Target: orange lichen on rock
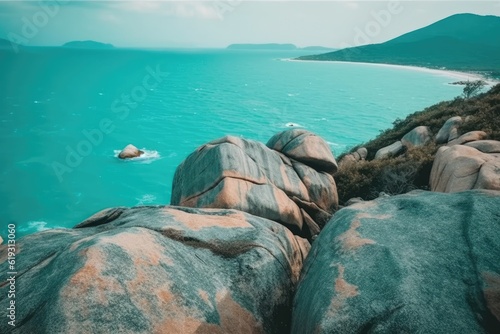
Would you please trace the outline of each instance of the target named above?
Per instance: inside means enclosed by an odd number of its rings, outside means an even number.
[[[254,315],[235,301],[233,299],[229,291],[224,290],[219,292],[216,294],[217,308],[220,319],[220,325],[221,333],[241,333],[239,334],[263,333],[262,325],[256,320]]]
[[[248,194],[255,185],[254,183],[246,181],[239,179],[228,178],[224,178],[221,182],[217,187],[219,192],[216,196],[213,202],[204,206],[206,207],[221,208],[234,209],[246,211],[245,209],[249,208],[247,201],[246,194]]]
[[[273,190],[273,197],[277,203],[278,211],[280,217],[274,220],[297,226],[301,230],[303,225],[303,220],[302,215],[300,209],[295,202],[292,201],[283,191],[278,188],[274,187]]]
[[[200,297],[207,305],[212,306],[212,302],[211,304],[208,293],[204,290],[200,289],[198,289],[198,294]]]
[[[70,278],[68,283],[61,291],[61,299],[68,304],[64,309],[68,311],[66,316],[69,320],[75,317],[73,313],[76,309],[83,314],[85,313],[89,303],[81,301],[82,298],[101,305],[108,305],[108,294],[111,292],[119,292],[124,290],[117,279],[111,276],[103,275],[103,271],[106,263],[104,250],[98,246],[94,246],[84,250],[80,253],[85,259],[84,265]]]
[[[230,292],[226,290],[221,290],[216,295],[217,311],[219,314],[219,324],[208,323],[201,314],[197,316],[197,310],[187,309],[178,305],[174,302],[169,305],[169,313],[165,318],[158,322],[154,328],[153,333],[179,333],[188,334],[192,333],[201,334],[216,334],[237,333],[246,334],[263,333],[262,325],[257,320],[252,313],[244,308],[238,303],[232,299]],[[201,295],[207,294],[202,290]],[[206,296],[208,301],[208,294]]]
[[[198,230],[211,227],[230,228],[251,228],[253,226],[247,222],[243,213],[242,212],[234,211],[226,215],[211,215],[193,214],[179,210],[166,207],[165,212],[173,216],[178,221],[191,230]],[[212,211],[216,212],[218,210],[204,210],[208,212]]]
[[[340,264],[337,264],[338,272],[338,276],[335,280],[334,287],[335,291],[335,295],[331,302],[329,307],[329,311],[331,314],[335,314],[339,312],[343,308],[345,303],[348,298],[352,298],[359,295],[358,287],[347,282],[344,277],[345,267]]]
[[[373,240],[365,238],[362,238],[360,234],[357,230],[361,225],[359,219],[355,219],[351,224],[349,229],[345,232],[336,238],[336,241],[340,243],[342,251],[347,252],[352,252],[365,245],[377,243]]]
[[[143,228],[135,227],[129,231],[110,236],[102,237],[98,240],[102,243],[115,245],[119,247],[133,259],[135,266],[142,263],[150,265],[159,265],[161,259],[161,262],[168,265],[172,265],[173,261],[165,255],[165,249],[160,245],[151,232]]]
[[[91,236],[84,238],[81,239],[71,244],[70,248],[69,249],[71,252],[76,250],[80,245],[87,241],[89,241],[95,239],[95,236],[91,235],[93,236]]]

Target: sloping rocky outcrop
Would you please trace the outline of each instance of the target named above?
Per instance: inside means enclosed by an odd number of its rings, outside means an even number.
[[[105,210],[84,221],[74,229],[54,229],[30,235],[18,240],[17,251],[16,303],[17,307],[15,333],[280,333],[289,329],[292,296],[302,263],[310,244],[305,240],[295,236],[287,229],[277,223],[234,210],[207,210],[162,206],[153,207],[119,208]],[[0,307],[6,311],[9,302],[6,297],[7,282],[0,282]],[[0,271],[7,273],[6,246],[0,246]],[[0,322],[0,333],[6,333],[12,329],[5,320]]]
[[[498,213],[500,205],[500,192],[490,191],[473,191],[451,194],[434,193],[421,191],[393,197],[355,204],[338,211],[315,241],[304,266],[302,276],[294,301],[292,333],[497,333],[500,326],[500,224]]]
[[[266,146],[259,142],[228,136],[208,143],[200,147],[185,160],[176,170],[172,188],[171,204],[188,207],[236,209],[278,222],[288,227],[293,233],[309,238],[316,236],[338,206],[338,199],[336,187],[332,174],[337,168],[337,163],[326,142],[318,136],[304,130],[295,129],[282,132],[274,136]]]

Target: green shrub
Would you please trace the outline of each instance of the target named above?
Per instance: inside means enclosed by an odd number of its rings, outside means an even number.
[[[382,192],[392,195],[402,194],[417,189],[423,189],[428,190],[430,172],[434,158],[438,148],[433,142],[423,147],[415,147],[408,150],[402,155],[397,157],[378,160],[364,161],[354,162],[342,164],[337,172],[334,176],[336,182],[339,198],[339,202],[342,206],[349,198],[360,197],[367,201],[378,197],[380,192]]]
[[[384,131],[374,139],[362,145],[355,146],[356,148],[362,146],[367,148],[368,152],[368,160],[373,159],[378,149],[390,145],[396,141],[401,139],[404,135],[416,127],[421,125],[428,126],[433,134],[435,135],[446,121],[450,118],[456,116],[472,116],[469,122],[465,123],[460,129],[462,133],[475,130],[480,130],[485,131],[488,135],[489,139],[500,140],[500,84],[495,86],[487,92],[469,99],[465,99],[458,97],[451,101],[442,102],[418,112],[409,115],[404,119],[396,119],[393,124],[393,127]],[[347,153],[355,151],[354,148]],[[340,158],[346,154],[341,154]]]
[[[489,139],[500,140],[500,83],[487,92],[468,99],[458,97],[453,100],[439,103],[422,111],[410,115],[404,119],[395,120],[392,128],[384,131],[374,139],[362,145],[358,145],[349,151],[353,152],[362,146],[368,149],[367,161],[363,161],[341,164],[338,171],[334,176],[336,181],[340,204],[344,204],[349,198],[360,197],[366,200],[375,199],[381,191],[391,195],[404,193],[416,189],[428,189],[430,172],[438,146],[432,143],[420,148],[410,148],[402,156],[372,161],[378,149],[385,147],[400,139],[407,133],[416,127],[421,125],[428,126],[433,134],[437,133],[444,123],[453,116],[469,117],[468,121],[459,126],[461,134],[476,130],[486,131]],[[346,153],[339,156],[339,161]]]

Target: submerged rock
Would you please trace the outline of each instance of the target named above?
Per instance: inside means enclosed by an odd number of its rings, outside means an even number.
[[[290,130],[273,137],[268,144],[273,150],[258,142],[229,136],[213,141],[200,147],[185,160],[177,169],[173,180],[171,204],[188,207],[237,209],[281,223],[291,229],[293,233],[309,238],[317,234],[338,207],[338,197],[335,183],[331,172],[336,169],[336,162],[326,143],[320,138],[304,130]]]
[[[488,191],[474,191],[452,194],[444,194],[419,191],[393,197],[355,204],[338,211],[315,241],[303,267],[302,276],[294,301],[292,333],[497,333],[500,326],[500,219],[500,192]]]
[[[475,146],[484,150],[491,149],[494,151],[500,146],[500,142],[488,141],[476,141],[466,145],[442,146],[437,153],[432,168],[430,176],[430,185],[432,191],[441,192],[454,192],[463,191],[471,189],[485,189],[500,190],[500,153],[482,152],[473,146]]]
[[[21,238],[17,244],[16,269],[19,273],[16,280],[16,327],[14,332],[23,333],[278,333],[289,330],[292,295],[309,243],[275,222],[233,210],[206,210],[160,206],[151,207],[121,208],[104,210],[79,224],[78,228],[48,230]],[[8,308],[7,281],[0,283],[0,307],[4,310]],[[8,270],[6,245],[0,247],[0,270],[5,274]],[[5,321],[0,321],[0,332],[7,333],[12,329]]]
[[[138,148],[131,144],[129,144],[119,153],[118,157],[121,159],[126,159],[133,158],[141,156],[144,152],[144,151],[138,149]]]

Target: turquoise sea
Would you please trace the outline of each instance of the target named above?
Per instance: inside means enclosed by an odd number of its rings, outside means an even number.
[[[16,222],[18,236],[53,227],[71,227],[97,211],[111,206],[130,206],[169,203],[172,180],[176,166],[199,145],[228,134],[266,142],[273,134],[286,129],[289,122],[321,135],[330,145],[336,156],[349,147],[371,139],[395,120],[445,99],[451,99],[461,93],[461,87],[448,84],[456,79],[448,75],[397,68],[361,64],[300,62],[282,60],[309,53],[302,51],[156,50],[84,50],[57,48],[28,48],[18,53],[0,49],[0,136],[2,145],[0,175],[1,235],[5,237],[6,224]],[[129,143],[147,151],[147,158],[131,161],[121,161],[114,155]]]

